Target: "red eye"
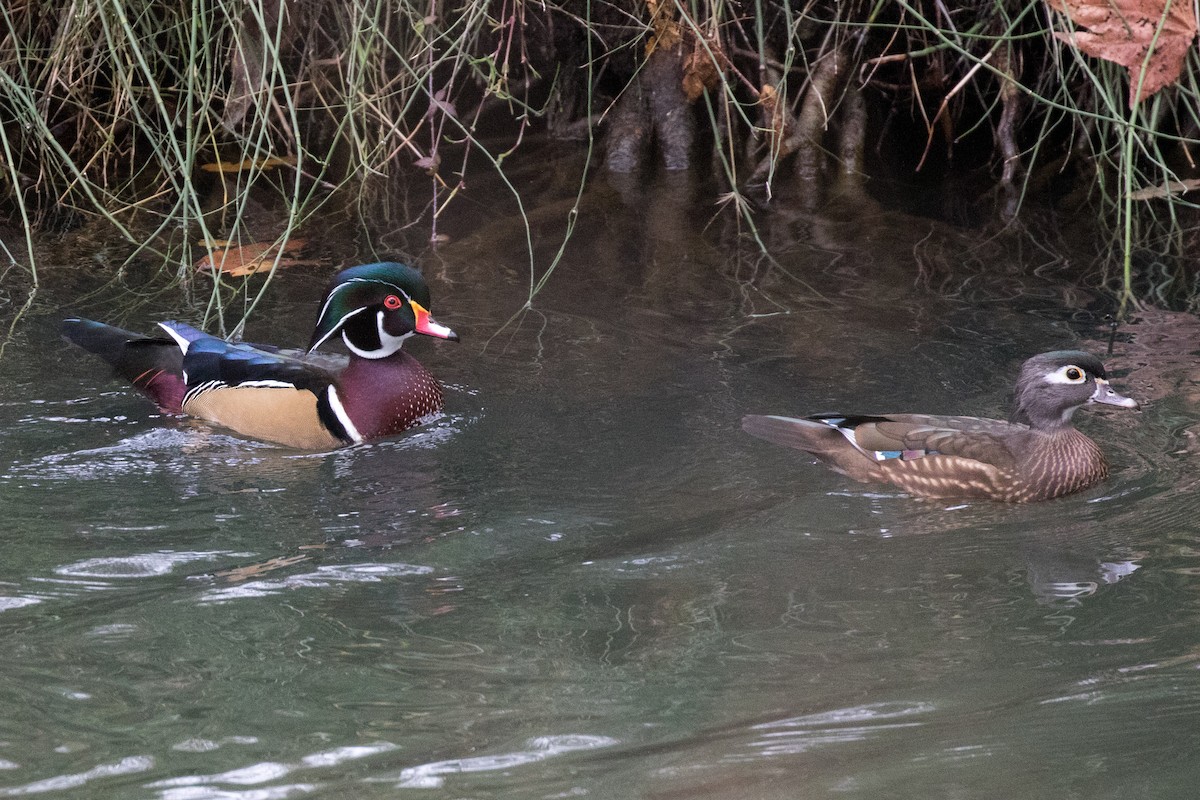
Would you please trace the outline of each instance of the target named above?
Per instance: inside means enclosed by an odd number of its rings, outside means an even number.
[[[401,298],[395,295],[388,295],[383,302],[384,307],[389,310],[395,310],[400,308],[403,304]]]

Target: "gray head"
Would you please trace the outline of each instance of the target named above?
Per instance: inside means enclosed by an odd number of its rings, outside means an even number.
[[[1074,411],[1082,405],[1097,403],[1135,409],[1139,407],[1136,401],[1115,392],[1109,385],[1103,363],[1096,357],[1082,351],[1055,351],[1034,356],[1024,363],[1016,384],[1012,421],[1022,423],[1039,430],[1052,431],[1068,427]]]

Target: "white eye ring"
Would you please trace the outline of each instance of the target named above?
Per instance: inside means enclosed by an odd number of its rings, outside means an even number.
[[[1075,365],[1066,365],[1045,376],[1045,381],[1049,383],[1076,385],[1085,383],[1088,379],[1088,375],[1086,370]]]

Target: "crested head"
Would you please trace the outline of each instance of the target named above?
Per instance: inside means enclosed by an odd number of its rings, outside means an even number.
[[[1108,379],[1103,362],[1097,357],[1088,352],[1076,350],[1061,350],[1048,352],[1036,355],[1026,360],[1022,366],[1021,377],[1033,372],[1041,373],[1072,365],[1088,370],[1092,375],[1104,379]]]
[[[337,274],[329,286],[315,326],[309,350],[313,350],[339,332],[351,353],[366,358],[384,358],[399,351],[405,339],[416,333],[454,340],[459,339],[452,330],[435,322],[429,313],[430,301],[429,289],[420,273],[410,266],[396,262],[383,262],[349,268]]]
[[[1051,351],[1033,357],[1024,362],[1016,384],[1012,421],[1025,424],[1035,429],[1051,432],[1070,427],[1072,414],[1081,406],[1092,402],[1127,408],[1138,408],[1136,401],[1118,394],[1109,385],[1105,368],[1101,360],[1085,351]]]

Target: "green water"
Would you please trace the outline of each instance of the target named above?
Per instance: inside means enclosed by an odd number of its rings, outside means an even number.
[[[1081,411],[1078,422],[1109,451],[1115,474],[1105,485],[1063,500],[1027,507],[918,501],[885,487],[862,486],[740,432],[742,414],[925,410],[1002,416],[1015,367],[1031,353],[1073,345],[1103,352],[1100,319],[1050,281],[1005,284],[1003,264],[981,264],[946,281],[913,280],[913,259],[956,259],[963,240],[928,223],[889,217],[763,220],[778,265],[757,260],[705,225],[712,209],[653,200],[623,204],[600,191],[534,314],[498,333],[528,289],[527,266],[511,221],[462,218],[452,244],[427,263],[437,318],[460,332],[464,343],[412,342],[412,352],[448,385],[445,418],[396,441],[325,454],[297,454],[162,416],[53,334],[57,310],[104,314],[50,288],[0,366],[0,796],[116,798],[802,798],[1193,797],[1200,774],[1200,517],[1187,430],[1200,416],[1169,384],[1139,413]],[[246,338],[301,345],[328,269],[287,274]],[[191,314],[181,302],[123,322],[143,329],[162,316]],[[1113,382],[1132,395],[1145,386],[1128,370]]]

